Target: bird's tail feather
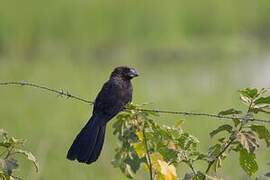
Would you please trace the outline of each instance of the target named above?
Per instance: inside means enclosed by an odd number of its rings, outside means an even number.
[[[74,141],[68,152],[67,157],[69,160],[73,160],[77,159],[80,162],[89,164],[97,160],[101,152],[102,146],[103,146],[105,133],[106,125],[100,125],[97,121],[98,118],[96,118],[93,116],[88,122],[77,136]]]
[[[103,146],[105,135],[106,126],[101,126],[99,130],[99,133],[98,134],[96,143],[90,157],[86,163],[89,164],[97,160],[101,152]]]

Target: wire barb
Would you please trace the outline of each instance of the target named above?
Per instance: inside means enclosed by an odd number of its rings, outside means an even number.
[[[200,116],[214,118],[232,120],[239,119],[241,120],[257,122],[266,123],[270,123],[270,120],[260,119],[249,117],[243,117],[227,116],[215,114],[195,112],[177,111],[162,110],[156,109],[150,109],[138,108],[137,110],[141,111],[157,113],[162,114],[173,114],[177,115],[194,116]],[[0,82],[0,86],[8,86],[12,85],[16,86],[27,86],[52,92],[53,93],[57,94],[58,97],[65,97],[68,99],[73,99],[92,105],[94,105],[94,101],[87,100],[83,98],[73,95],[67,91],[66,92],[62,89],[58,90],[50,88],[45,86],[39,85],[25,81],[13,81],[9,82]]]
[[[58,97],[66,97],[72,99],[73,99],[84,102],[84,103],[88,103],[88,104],[92,105],[95,103],[91,101],[85,99],[71,94],[67,91],[66,92],[62,89],[58,90],[50,88],[45,86],[39,85],[32,83],[24,81],[13,81],[11,82],[0,82],[0,86],[8,86],[12,85],[16,86],[27,86],[35,88],[44,90],[49,91],[53,93],[56,93]]]

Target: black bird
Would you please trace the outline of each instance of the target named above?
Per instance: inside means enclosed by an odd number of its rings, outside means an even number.
[[[133,68],[122,66],[114,69],[114,70],[111,74],[110,78],[103,86],[101,90],[98,94],[95,100],[92,116],[90,119],[77,136],[74,141],[68,152],[67,157],[69,160],[73,160],[77,159],[78,162],[89,164],[97,160],[101,152],[104,141],[106,126],[107,122],[111,120],[117,114],[124,109],[124,108],[132,99],[132,88],[131,79],[139,75],[138,74],[137,71]]]

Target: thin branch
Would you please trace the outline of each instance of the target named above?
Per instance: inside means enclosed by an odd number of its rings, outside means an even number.
[[[197,172],[193,166],[192,163],[188,162],[187,163],[189,167],[192,171],[194,175],[197,175]]]
[[[232,139],[231,137],[227,142],[227,143],[221,152],[216,156],[214,160],[210,161],[207,168],[205,172],[207,174],[214,163],[226,150],[227,152],[227,150],[233,142],[237,139],[234,135],[234,132],[232,132],[231,135]],[[248,118],[246,118],[250,115],[249,114],[251,111],[253,103],[253,100],[252,100],[249,105],[248,109],[245,116],[243,117],[246,119],[242,119],[245,121],[242,121],[240,126],[237,131],[239,132],[243,129],[244,125],[248,122]],[[206,177],[205,175],[204,180]]]
[[[188,159],[186,154],[184,151],[184,155],[183,153],[185,160],[185,162],[191,170],[195,176],[197,175],[197,171],[195,169],[193,165]]]
[[[153,174],[153,169],[151,160],[150,151],[147,140],[145,133],[145,131],[144,126],[142,132],[143,134],[144,142],[146,150],[146,155],[147,163],[149,170],[149,172],[150,180],[153,180],[154,179]]]
[[[205,172],[207,174],[214,163],[224,152],[228,149],[233,142],[234,142],[235,138],[230,139],[227,143],[227,144],[221,152],[216,156],[214,160],[210,161],[207,168]]]
[[[9,148],[8,147],[8,151],[7,154],[4,159],[10,158],[9,157],[12,152],[14,148],[13,146]]]
[[[22,180],[24,179],[16,176],[11,175],[11,177],[15,178],[14,179]]]
[[[260,111],[266,113],[266,114],[270,114],[270,111],[265,111],[267,110],[260,109]]]
[[[270,123],[270,120],[261,119],[245,117],[225,116],[216,114],[204,113],[189,112],[183,111],[172,111],[166,110],[152,109],[148,109],[138,108],[139,111],[152,112],[162,114],[173,114],[177,115],[194,116],[198,116],[205,117],[222,119],[231,120],[238,119],[250,121],[265,123]],[[86,99],[70,94],[67,90],[66,92],[61,89],[59,90],[53,89],[45,86],[39,85],[36,84],[23,81],[15,81],[11,82],[0,82],[0,86],[12,86],[10,85],[19,86],[26,86],[33,87],[35,88],[44,90],[49,91],[58,95],[58,96],[65,97],[73,99],[92,105],[94,104],[94,101],[86,100]]]
[[[181,158],[182,158],[184,159],[180,162],[184,162],[190,169],[195,176],[197,175],[197,172],[194,167],[192,162],[190,162],[190,160],[188,158],[186,153],[184,152],[186,151],[181,150],[179,151],[177,151]],[[170,162],[169,165],[170,165],[174,162]]]

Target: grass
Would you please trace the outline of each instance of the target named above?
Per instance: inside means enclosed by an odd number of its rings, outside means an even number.
[[[270,2],[266,0],[256,1],[232,0],[222,1],[206,0],[202,2],[183,0],[172,0],[168,3],[158,0],[151,0],[146,2],[118,1],[101,1],[95,0],[91,1],[79,0],[77,1],[49,0],[45,2],[32,0],[23,1],[13,0],[15,1],[3,0],[0,5],[0,53],[16,55],[20,57],[25,56],[29,59],[34,58],[35,54],[46,49],[69,50],[76,54],[89,54],[90,50],[101,51],[107,48],[107,51],[122,48],[148,48],[152,49],[165,48],[175,48],[186,51],[192,49],[193,54],[198,48],[198,44],[202,44],[202,48],[209,47],[209,51],[218,48],[224,51],[229,48],[239,48],[243,49],[248,46],[253,47],[251,43],[245,42],[251,39],[268,43],[269,38],[268,33],[270,28],[269,23],[268,13],[270,9]],[[245,41],[239,46],[234,44]]]

